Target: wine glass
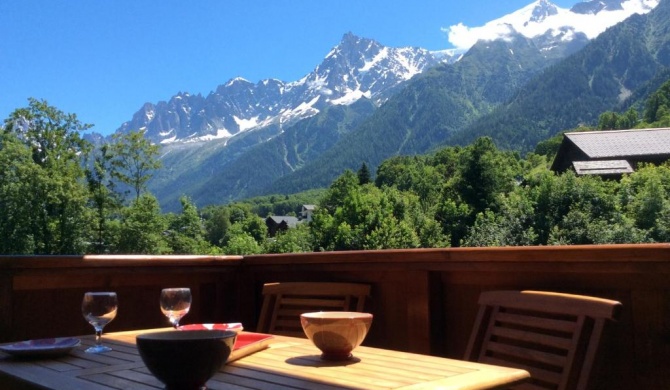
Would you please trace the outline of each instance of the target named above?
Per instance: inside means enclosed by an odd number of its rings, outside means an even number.
[[[191,303],[191,292],[189,288],[166,288],[161,291],[160,302],[161,312],[167,317],[169,321],[175,329],[178,328],[180,319],[186,315],[189,312]]]
[[[101,339],[103,328],[116,317],[118,307],[117,294],[114,292],[86,292],[82,302],[82,313],[85,319],[94,327],[96,336],[95,341],[95,345],[88,348],[84,352],[93,353],[100,353],[113,350],[110,347],[102,345]]]

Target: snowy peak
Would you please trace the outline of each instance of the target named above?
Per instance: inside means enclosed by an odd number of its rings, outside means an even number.
[[[561,8],[546,0],[539,0],[513,13],[488,23],[487,25],[504,24],[510,25],[517,31],[530,39],[546,33],[548,31],[556,31],[569,29],[577,33],[583,33],[590,39],[594,38],[607,28],[619,22],[636,13],[647,13],[657,5],[659,0],[608,0],[604,1],[596,0],[578,3],[570,10]]]
[[[326,101],[335,104],[350,104],[362,97],[366,97],[374,100],[378,103],[382,102],[386,91],[430,67],[435,65],[439,62],[428,50],[417,48],[395,48],[387,47],[371,39],[361,38],[347,32],[343,37],[340,43],[329,52],[322,63],[305,79],[313,88],[319,88]]]
[[[540,23],[545,20],[549,17],[558,14],[558,9],[555,5],[550,2],[546,0],[540,0],[532,4],[528,7],[532,7],[528,21],[525,23]]]
[[[460,24],[445,29],[454,48],[433,52],[414,47],[390,48],[374,40],[360,37],[350,32],[345,34],[340,42],[327,53],[322,62],[300,80],[289,82],[273,79],[264,80],[254,83],[238,76],[219,86],[206,97],[181,92],[166,101],[146,104],[116,131],[122,132],[143,129],[150,140],[157,143],[183,142],[233,138],[245,132],[271,128],[274,136],[299,120],[318,114],[327,106],[351,104],[363,98],[369,99],[378,104],[383,103],[406,81],[441,62],[455,62],[477,42],[501,39],[510,42],[520,36],[531,40],[534,47],[540,50],[545,59],[557,59],[573,53],[606,29],[635,13],[647,13],[659,4],[659,0],[594,0],[580,2],[569,10],[558,7],[548,0],[538,0],[519,10],[478,27],[470,27]],[[268,140],[267,132],[261,139]]]
[[[364,97],[381,104],[394,88],[430,67],[441,62],[427,50],[418,48],[395,48],[387,47],[373,40],[359,37],[348,32],[314,70],[299,80],[287,83],[274,79],[263,80],[255,84],[241,77],[236,77],[219,86],[205,98],[181,93],[173,97],[167,102],[160,102],[155,105],[148,103],[128,122],[124,123],[118,131],[128,131],[132,129],[146,129],[148,138],[158,143],[212,140],[218,138],[230,138],[251,130],[275,126],[279,131],[301,119],[315,115],[328,105],[351,104]]]
[[[537,0],[529,5],[509,14],[478,27],[468,27],[461,23],[442,29],[448,34],[449,40],[456,49],[467,50],[479,40],[488,40],[505,39],[514,32],[520,33],[528,38],[532,39],[543,37],[542,41],[554,46],[557,41],[550,42],[546,38],[551,35],[558,37],[564,42],[578,37],[595,38],[606,29],[624,20],[634,14],[645,14],[657,6],[660,0],[592,0],[578,3],[570,9],[561,8],[546,0]]]
[[[579,14],[596,14],[602,11],[619,11],[624,9],[621,0],[592,0],[590,1],[585,1],[577,4],[571,8],[571,12]]]

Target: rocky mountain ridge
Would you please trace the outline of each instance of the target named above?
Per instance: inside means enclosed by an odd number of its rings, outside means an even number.
[[[370,99],[379,105],[395,92],[405,81],[440,63],[453,63],[461,58],[465,51],[456,49],[433,52],[416,47],[395,48],[387,47],[372,39],[359,37],[350,32],[345,34],[339,44],[332,49],[315,69],[300,80],[288,82],[275,79],[262,80],[256,83],[237,77],[219,86],[207,96],[179,92],[168,100],[155,103],[147,103],[116,131],[145,130],[147,138],[156,143],[192,142],[219,139],[231,139],[247,131],[271,127],[270,135],[280,134],[284,129],[302,119],[315,115],[329,105],[350,104],[361,98]],[[576,3],[570,10],[560,8],[547,0],[537,0],[522,9],[489,22],[482,27],[497,32],[488,39],[508,39],[516,33],[529,37],[543,54],[549,58],[560,59],[580,49],[595,35],[590,29],[594,17],[616,20],[633,12],[647,12],[658,4],[658,0],[593,0]]]
[[[262,80],[255,84],[240,77],[232,79],[219,87],[207,96],[179,93],[166,102],[148,103],[134,115],[132,120],[123,124],[118,131],[146,130],[146,137],[156,143],[189,142],[231,138],[247,131],[276,125],[280,131],[302,119],[315,115],[329,105],[349,104],[364,97],[381,104],[393,89],[403,82],[446,59],[439,60],[427,50],[419,48],[389,48],[371,39],[363,38],[348,33],[343,36],[342,41],[327,54],[321,64],[300,80],[289,82],[273,79]]]

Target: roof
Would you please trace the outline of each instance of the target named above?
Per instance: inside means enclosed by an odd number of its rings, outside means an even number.
[[[646,129],[611,131],[599,131],[567,133],[564,135],[591,159],[601,158],[615,158],[639,156],[664,155],[670,155],[670,128],[660,128],[658,129]]]
[[[296,227],[299,221],[297,217],[289,216],[269,216],[268,219],[270,219],[275,223],[278,225],[280,224],[284,221],[288,227]]]
[[[603,176],[610,175],[620,175],[626,173],[631,173],[635,171],[627,160],[601,160],[599,161],[574,161],[573,164],[575,170],[578,175],[599,175]]]
[[[577,132],[565,133],[562,141],[551,167],[552,171],[561,172],[574,167],[573,162],[578,161],[611,160],[626,160],[634,168],[641,162],[658,164],[670,159],[670,128],[659,128],[657,129],[647,129]]]

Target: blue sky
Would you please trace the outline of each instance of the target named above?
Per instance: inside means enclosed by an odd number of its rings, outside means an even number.
[[[318,0],[203,0],[199,1],[99,0],[5,0],[0,3],[0,119],[4,120],[14,109],[27,106],[29,97],[43,99],[66,113],[75,113],[82,122],[95,125],[93,130],[105,134],[113,132],[147,102],[157,103],[181,92],[206,95],[230,79],[239,76],[254,82],[268,78],[294,81],[309,73],[340,40],[347,31],[392,47],[415,46],[436,50],[451,48],[445,28],[461,23],[469,27],[476,27],[530,4],[533,0],[468,0],[464,1],[336,0],[327,2]],[[555,0],[553,4],[568,9],[579,0]]]

